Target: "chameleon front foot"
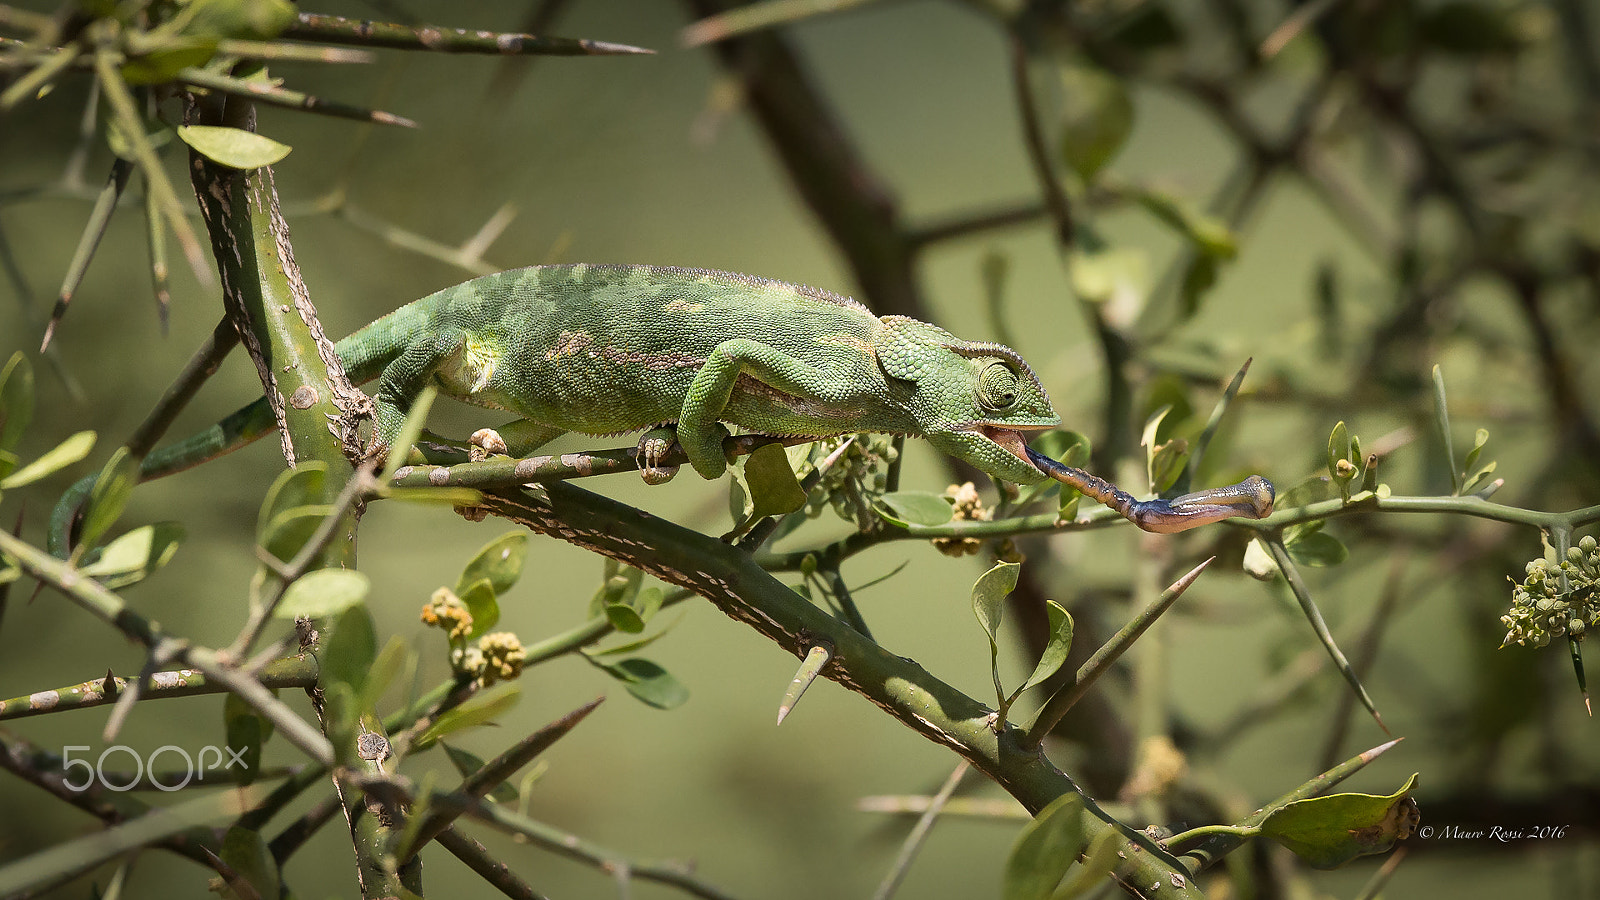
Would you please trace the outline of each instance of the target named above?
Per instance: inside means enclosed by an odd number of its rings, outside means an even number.
[[[1042,472],[1060,482],[1076,489],[1113,509],[1142,529],[1154,533],[1174,533],[1235,517],[1259,519],[1271,514],[1275,497],[1274,486],[1266,479],[1256,474],[1235,485],[1191,493],[1169,500],[1159,499],[1140,501],[1106,481],[1085,471],[1064,465],[1027,447],[1028,459]]]

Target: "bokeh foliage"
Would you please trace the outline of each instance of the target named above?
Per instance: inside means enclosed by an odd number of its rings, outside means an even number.
[[[1068,424],[1093,439],[1056,438],[1053,456],[1169,495],[1262,472],[1279,484],[1279,516],[1177,538],[1138,539],[1056,489],[1017,498],[882,440],[790,449],[792,471],[816,474],[801,514],[762,527],[764,490],[746,469],[730,522],[706,512],[715,488],[685,478],[658,492],[601,488],[711,534],[737,526],[762,563],[883,646],[985,699],[992,676],[1001,699],[1070,643],[1071,673],[1138,610],[1203,558],[1218,557],[1168,616],[1070,710],[1048,754],[1125,823],[1244,823],[1251,812],[1384,736],[1315,635],[1345,649],[1348,676],[1406,739],[1359,790],[1386,797],[1413,770],[1424,822],[1465,832],[1566,827],[1559,839],[1410,839],[1392,890],[1593,890],[1598,776],[1566,637],[1592,626],[1592,507],[1600,502],[1600,223],[1594,160],[1600,85],[1594,15],[1583,2],[763,4],[724,19],[710,0],[675,10],[546,3],[518,14],[463,5],[452,25],[595,35],[663,51],[650,59],[474,63],[386,52],[373,67],[322,66],[252,53],[275,39],[329,40],[289,4],[140,3],[6,13],[0,247],[14,303],[2,310],[7,355],[46,333],[39,285],[73,302],[36,369],[28,431],[0,425],[7,509],[42,544],[42,510],[65,487],[20,467],[61,446],[50,465],[78,462],[84,428],[103,437],[73,476],[101,471],[90,536],[112,539],[84,571],[201,646],[225,646],[251,593],[258,602],[306,584],[291,559],[316,536],[343,483],[268,491],[281,460],[262,452],[183,493],[130,490],[128,454],[112,454],[219,314],[179,163],[185,145],[225,164],[252,165],[281,152],[182,122],[181,92],[235,90],[374,124],[262,112],[259,131],[294,150],[276,167],[297,249],[319,313],[340,334],[404,301],[497,265],[570,260],[703,264],[853,289],[878,311],[1016,344],[1041,372]],[[859,700],[808,695],[776,741],[732,721],[766,721],[794,662],[698,611],[683,624],[658,612],[696,601],[611,560],[596,565],[530,541],[534,596],[487,570],[501,543],[439,507],[367,513],[361,569],[375,584],[302,586],[291,599],[337,618],[324,639],[349,649],[324,677],[339,710],[324,731],[359,752],[376,708],[402,730],[407,706],[443,699],[412,684],[496,680],[486,672],[559,672],[509,714],[513,686],[446,700],[460,705],[416,732],[417,746],[494,717],[533,740],[608,684],[657,708],[605,713],[634,720],[630,753],[593,763],[564,756],[507,802],[496,826],[560,844],[540,818],[630,849],[700,856],[701,875],[738,897],[771,893],[771,872],[815,871],[804,893],[862,892],[886,869],[893,850],[836,809],[804,818],[809,796],[932,791],[956,761],[905,731],[854,716]],[[1049,862],[1006,854],[1015,826],[943,821],[913,861],[905,894],[1043,896],[1098,881],[1115,847],[1091,841],[1076,793],[1049,807],[1017,847],[1045,844]],[[2,694],[23,695],[113,670],[131,677],[145,660],[86,635],[49,593],[27,606],[28,578],[12,582],[0,642],[36,628],[41,650],[6,654]],[[1354,897],[1375,867],[1356,863],[1329,880],[1240,835],[1194,835],[1208,853],[1233,851],[1203,878],[1230,878],[1265,897],[1305,888]],[[686,781],[775,797],[773,807],[731,797],[633,829],[625,770],[640,764],[658,784],[678,773],[665,759],[707,772]],[[424,755],[403,770],[436,798],[399,831],[402,856],[447,812],[442,786],[481,768],[508,740],[478,738],[483,756]],[[760,860],[680,838],[691,822],[747,819],[838,836],[762,840]],[[996,563],[1019,562],[993,653],[964,609],[967,584]],[[263,893],[279,883],[262,822],[246,822],[216,839],[223,857]],[[200,395],[194,428],[260,390],[248,372],[220,377],[232,399]],[[80,818],[30,830],[15,845],[33,849],[64,841]],[[225,713],[229,743],[271,733],[251,712]],[[36,748],[92,741],[95,725],[42,729]],[[169,722],[192,702],[141,704],[128,727]],[[447,641],[418,633],[413,612],[433,594]],[[197,275],[167,282],[166,235],[174,235]],[[637,749],[658,735],[685,734],[681,757]],[[998,795],[952,781],[948,810]],[[352,16],[403,20],[395,4],[341,10]],[[250,555],[254,539],[291,567],[290,578]],[[1247,356],[1255,360],[1235,400],[1221,390]],[[348,879],[350,845],[318,861]],[[29,812],[61,803],[16,784]],[[1496,853],[1494,873],[1468,867],[1464,853]],[[1063,847],[1085,852],[1078,869],[1060,868]],[[601,889],[598,875],[574,875],[575,892]],[[304,670],[274,671],[287,696]]]

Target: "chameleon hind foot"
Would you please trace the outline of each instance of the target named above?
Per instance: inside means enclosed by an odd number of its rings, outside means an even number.
[[[508,444],[494,428],[483,428],[474,432],[469,439],[469,460],[473,462],[483,461],[494,455],[508,455]]]
[[[648,431],[640,438],[635,453],[641,475],[646,484],[655,485],[663,484],[671,480],[678,472],[679,466],[663,466],[659,463],[677,446],[676,431],[672,426],[659,426]]]

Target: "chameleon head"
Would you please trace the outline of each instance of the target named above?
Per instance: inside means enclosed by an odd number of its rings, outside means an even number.
[[[961,341],[936,326],[900,317],[884,317],[886,331],[876,350],[886,376],[915,386],[907,406],[920,431],[938,450],[967,462],[997,478],[1027,485],[1045,480],[1046,476],[1028,458],[1026,448],[1027,434],[1055,428],[1060,422],[1041,383],[1018,353],[1000,344]]]

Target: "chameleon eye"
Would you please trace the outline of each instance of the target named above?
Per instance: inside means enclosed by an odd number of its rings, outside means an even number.
[[[1003,362],[996,361],[989,364],[981,370],[977,383],[977,399],[980,406],[986,410],[1003,411],[1015,405],[1018,399],[1019,380],[1015,372]]]

